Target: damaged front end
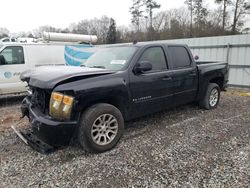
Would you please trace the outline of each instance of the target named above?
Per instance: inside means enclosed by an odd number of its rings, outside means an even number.
[[[37,151],[41,153],[49,153],[60,147],[65,146],[69,144],[74,134],[75,129],[77,125],[77,121],[71,120],[72,119],[65,120],[61,120],[53,118],[50,114],[51,98],[52,93],[48,90],[44,90],[39,88],[32,88],[32,94],[26,97],[22,102],[21,109],[22,113],[22,117],[28,117],[31,126],[30,130],[21,132],[20,133],[25,140],[27,140],[27,144]],[[69,102],[68,98],[66,102]]]
[[[25,131],[19,131],[13,126],[11,127],[14,131],[24,143],[30,146],[35,150],[43,154],[48,154],[54,151],[55,151],[56,148],[50,145],[49,145],[42,140],[37,137],[33,132],[29,130]]]
[[[78,67],[66,66],[45,66],[41,67],[37,67],[34,69],[25,71],[20,75],[20,79],[25,82],[27,82],[30,88],[31,92],[23,101],[21,106],[22,116],[24,117],[28,117],[32,129],[26,133],[22,132],[23,137],[28,140],[28,144],[33,148],[43,153],[51,150],[51,147],[56,148],[68,145],[73,137],[76,129],[79,116],[79,110],[77,104],[76,95],[72,88],[68,87],[60,88],[61,85],[80,80],[114,73],[115,71],[106,70],[99,68]]]

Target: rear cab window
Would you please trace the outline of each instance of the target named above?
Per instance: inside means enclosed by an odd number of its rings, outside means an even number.
[[[181,46],[169,46],[168,49],[169,50],[173,65],[173,69],[187,68],[188,67],[192,66],[192,63],[189,53],[185,47]]]
[[[19,64],[23,64],[25,63],[24,58],[23,47],[21,46],[9,46],[5,48],[0,52],[0,56],[1,55],[3,56],[5,60],[5,64],[8,65]]]

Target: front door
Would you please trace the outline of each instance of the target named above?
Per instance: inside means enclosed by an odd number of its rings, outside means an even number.
[[[138,62],[146,61],[152,63],[152,70],[138,74],[132,73],[130,79],[130,88],[132,96],[132,102],[131,117],[136,117],[159,111],[166,108],[171,107],[171,104],[173,96],[173,89],[172,72],[168,69],[168,65],[166,59],[166,57],[163,46],[156,46],[154,47],[150,47],[144,50]]]
[[[6,64],[0,65],[0,94],[6,94],[11,93],[22,92],[26,90],[25,87],[26,83],[20,81],[20,74],[28,68],[26,64],[25,63],[24,55],[24,51],[22,46],[6,46],[0,53],[4,58]]]

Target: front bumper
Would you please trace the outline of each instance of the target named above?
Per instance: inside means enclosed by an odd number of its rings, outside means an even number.
[[[68,145],[70,142],[74,134],[75,130],[77,126],[77,121],[57,121],[53,120],[50,116],[44,114],[37,108],[32,106],[31,101],[30,103],[29,97],[26,97],[23,101],[21,107],[22,112],[23,116],[28,116],[31,124],[32,133],[44,142],[52,146],[56,146],[56,147]]]

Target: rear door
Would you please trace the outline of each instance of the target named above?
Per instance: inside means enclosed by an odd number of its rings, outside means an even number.
[[[168,51],[171,58],[173,72],[172,79],[173,77],[174,91],[174,97],[175,105],[178,105],[188,103],[194,101],[196,97],[198,86],[198,74],[196,66],[193,63],[193,61],[188,50],[185,46],[168,46]]]
[[[140,57],[137,61],[138,64],[143,61],[147,61],[151,62],[152,66],[152,70],[139,74],[131,73],[130,80],[130,88],[132,96],[132,112],[131,116],[135,117],[159,111],[166,108],[170,107],[172,103],[173,97],[173,82],[171,77],[172,73],[169,69],[165,52],[164,47],[159,45],[160,46],[151,46],[143,50],[143,51]]]
[[[21,46],[15,45],[17,46],[6,46],[0,53],[4,58],[5,59],[5,63],[4,65],[0,65],[0,94],[14,93],[18,92],[22,92],[26,90],[25,85],[27,85],[26,83],[22,82],[21,81],[19,77],[22,72],[26,70],[27,70],[28,66],[25,63],[24,52],[24,48]]]

